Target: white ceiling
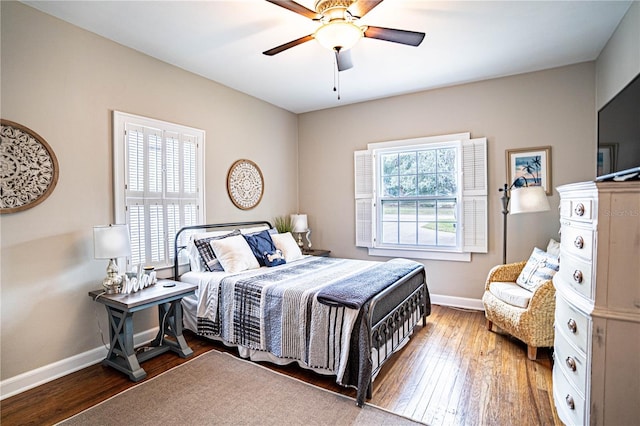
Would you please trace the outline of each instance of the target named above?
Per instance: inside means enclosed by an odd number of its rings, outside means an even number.
[[[567,65],[596,59],[629,7],[632,1],[443,1],[385,0],[360,20],[363,24],[425,32],[427,36],[418,48],[372,39],[363,39],[352,49],[353,69],[339,73],[340,101],[334,91],[334,62],[332,53],[313,40],[271,57],[263,55],[263,51],[314,32],[318,24],[302,16],[263,0],[212,1],[23,1],[28,5],[158,59],[256,97],[293,112],[300,113],[434,88]],[[299,0],[300,4],[314,10],[315,0]]]

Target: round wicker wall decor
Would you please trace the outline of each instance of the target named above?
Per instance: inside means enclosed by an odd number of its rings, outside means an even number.
[[[22,125],[2,119],[0,134],[0,214],[13,213],[28,209],[37,205],[46,199],[52,192],[57,184],[58,176],[58,163],[54,152],[44,139],[33,131]]]
[[[244,159],[240,159],[233,163],[228,172],[227,179],[227,190],[230,198],[234,205],[240,209],[244,210],[248,210],[253,208],[259,204],[263,195],[264,187],[263,177],[260,169],[254,162]]]

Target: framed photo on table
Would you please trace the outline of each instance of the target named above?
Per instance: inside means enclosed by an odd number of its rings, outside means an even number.
[[[507,181],[509,185],[515,187],[542,186],[548,196],[552,194],[551,171],[551,146],[517,149],[512,149],[506,150],[506,159]]]

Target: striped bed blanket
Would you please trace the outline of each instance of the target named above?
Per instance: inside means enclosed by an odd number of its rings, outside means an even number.
[[[307,257],[297,261],[271,268],[262,268],[225,276],[220,279],[201,284],[198,299],[198,334],[218,337],[228,343],[260,351],[266,351],[280,358],[295,360],[306,366],[336,375],[338,383],[359,388],[361,384],[345,378],[361,376],[355,371],[345,373],[347,369],[361,370],[360,356],[349,356],[350,349],[360,336],[351,335],[361,333],[361,306],[375,294],[392,284],[405,274],[420,266],[417,262],[407,261],[394,265],[390,274],[381,273],[387,263],[359,260],[322,257]]]

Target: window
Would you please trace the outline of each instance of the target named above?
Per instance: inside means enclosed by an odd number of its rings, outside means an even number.
[[[374,255],[470,261],[470,252],[487,252],[486,138],[470,139],[469,133],[369,144],[368,150],[355,152],[356,190],[356,246],[369,247],[369,254]]]
[[[166,122],[123,113],[115,111],[114,116],[114,182],[116,222],[129,224],[131,247],[131,257],[127,260],[130,267],[141,264],[162,267],[171,265],[173,261],[175,235],[180,228],[204,222],[203,193],[203,159],[204,131]]]

